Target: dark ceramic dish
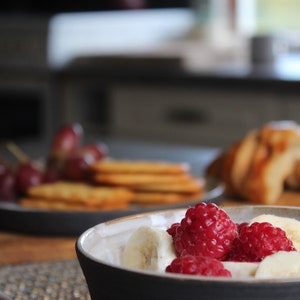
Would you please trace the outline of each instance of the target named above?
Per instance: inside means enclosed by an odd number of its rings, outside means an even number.
[[[29,234],[36,234],[62,236],[78,236],[87,229],[102,222],[121,217],[127,215],[131,215],[158,210],[159,209],[170,209],[190,206],[200,201],[207,202],[213,202],[217,203],[221,200],[221,196],[223,193],[223,187],[215,180],[211,178],[206,178],[205,193],[199,199],[188,202],[184,202],[176,204],[149,206],[130,206],[127,210],[93,211],[57,211],[42,209],[27,208],[15,203],[10,203],[0,202],[0,229],[3,230]]]
[[[139,299],[148,300],[159,299],[180,300],[184,299],[195,300],[218,300],[222,299],[239,300],[291,300],[298,299],[300,294],[300,277],[269,279],[241,278],[223,278],[203,277],[172,274],[136,270],[122,267],[121,259],[123,248],[129,236],[133,230],[142,225],[153,226],[161,228],[166,228],[172,223],[180,220],[185,212],[184,208],[174,210],[162,211],[125,217],[97,225],[83,233],[77,241],[76,246],[77,255],[88,285],[92,300],[105,299]],[[233,220],[237,222],[248,221],[252,218],[263,213],[270,213],[279,216],[292,217],[300,220],[300,208],[282,207],[248,206],[237,208],[225,208]]]
[[[12,299],[8,298],[9,297],[4,294],[5,293],[0,292],[0,300],[10,300]]]

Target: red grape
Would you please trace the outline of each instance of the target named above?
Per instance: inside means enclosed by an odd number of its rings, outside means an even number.
[[[10,202],[15,200],[16,194],[15,183],[15,179],[14,174],[10,171],[5,172],[7,173],[2,173],[0,176],[0,201],[6,202]]]
[[[62,173],[63,172],[58,169],[53,167],[50,167],[45,169],[44,174],[43,182],[49,183],[51,182],[55,182],[61,180],[63,180],[64,177]]]
[[[44,182],[53,182],[64,179],[63,178],[63,169],[64,171],[65,157],[64,159],[50,155],[47,160],[46,163],[44,173]]]
[[[68,157],[65,162],[64,171],[64,175],[65,175],[67,179],[78,181],[80,180],[84,180],[88,179],[89,166],[94,162],[94,159],[92,155],[88,154],[83,154],[78,152]]]
[[[15,178],[10,165],[5,161],[1,159],[0,162],[0,201],[12,201],[14,200],[16,195],[15,184]]]
[[[89,167],[96,161],[101,159],[105,157],[108,151],[106,145],[102,143],[91,143],[85,145],[79,149],[75,153],[68,155],[65,160],[64,167],[64,174],[67,179],[80,181],[78,180],[87,180],[89,176]]]
[[[43,173],[39,165],[34,161],[28,161],[30,162],[21,163],[19,164],[15,174],[16,178],[16,185],[17,191],[21,194],[26,194],[27,190],[29,187],[38,185],[42,183],[43,181]]]
[[[91,144],[87,144],[82,147],[81,147],[79,151],[85,155],[85,154],[89,154],[92,155],[95,161],[103,158],[107,155],[108,151],[108,150],[107,146],[103,143],[89,143]]]
[[[10,172],[11,168],[9,164],[5,161],[2,158],[0,161],[0,176],[3,176],[1,175],[8,173],[6,172]]]
[[[111,0],[112,3],[111,4],[113,8],[120,9],[138,9],[145,8],[147,5],[147,1],[145,0]]]
[[[72,124],[66,125],[60,128],[57,132],[54,137],[51,145],[50,154],[56,157],[60,157],[63,158],[77,150],[79,148],[83,134],[83,130],[82,126],[78,123],[74,123]]]

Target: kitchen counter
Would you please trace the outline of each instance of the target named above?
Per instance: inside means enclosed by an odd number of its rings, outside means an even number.
[[[170,85],[178,85],[187,87],[196,86],[217,86],[238,89],[250,88],[263,89],[272,89],[289,92],[298,91],[300,87],[299,83],[300,79],[300,55],[296,54],[290,54],[282,57],[272,64],[253,65],[246,61],[229,60],[224,62],[202,65],[195,61],[194,66],[192,61],[189,61],[186,66],[183,58],[173,55],[169,56],[147,55],[128,55],[124,55],[108,56],[109,55],[78,57],[69,65],[62,69],[55,72],[53,76],[58,76],[59,80],[65,80],[68,84],[72,81],[84,80],[95,81],[110,85],[117,84],[121,82],[124,84],[128,83]]]
[[[154,9],[138,11],[106,12],[64,13],[55,15],[49,20],[48,47],[48,63],[50,68],[68,76],[82,75],[84,77],[89,74],[100,76],[101,80],[108,76],[111,79],[115,79],[129,77],[151,79],[177,79],[185,82],[199,79],[198,82],[206,78],[223,79],[299,81],[300,77],[300,57],[298,52],[282,56],[272,65],[254,66],[250,63],[249,38],[255,33],[249,29],[237,27],[235,32],[225,28],[198,26],[195,11],[185,8],[177,9]],[[297,48],[293,38],[293,50]]]

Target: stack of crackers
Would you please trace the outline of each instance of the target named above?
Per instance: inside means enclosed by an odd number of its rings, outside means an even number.
[[[117,160],[104,160],[96,162],[92,167],[93,177],[94,182],[102,186],[113,187],[126,188],[133,192],[134,196],[131,203],[146,205],[175,203],[192,200],[196,200],[204,192],[204,180],[191,175],[189,165],[182,163],[176,163],[156,161],[139,161]]]
[[[59,210],[101,210],[122,209],[126,209],[133,198],[133,194],[130,190],[122,188],[118,188],[100,187],[85,183],[77,182],[58,181],[53,183],[48,183],[32,187],[28,189],[28,194],[26,198],[25,197],[19,200],[20,204],[27,207],[32,207],[44,209]]]
[[[132,204],[147,205],[159,205],[194,200],[198,199],[204,191],[204,180],[190,175],[188,164],[162,162],[144,161],[106,160],[101,160],[91,166],[91,178],[90,182],[76,182],[60,181],[52,183],[47,183],[29,188],[26,196],[19,200],[20,204],[27,207],[56,210],[103,210],[126,209]]]

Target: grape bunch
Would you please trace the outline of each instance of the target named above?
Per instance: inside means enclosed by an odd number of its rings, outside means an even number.
[[[0,197],[1,201],[10,201],[14,199],[15,197],[15,179],[14,174],[12,168],[5,160],[1,159],[0,162]]]
[[[0,201],[14,201],[19,196],[25,195],[28,187],[38,185],[47,182],[54,182],[59,180],[80,181],[89,181],[89,166],[96,161],[105,158],[108,152],[107,146],[103,143],[93,143],[83,144],[83,127],[78,123],[73,123],[62,126],[55,134],[50,147],[49,152],[44,163],[40,161],[32,159],[26,156],[19,147],[12,143],[7,143],[6,146],[10,152],[14,154],[18,161],[16,165],[9,164],[5,159],[0,159]]]

